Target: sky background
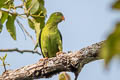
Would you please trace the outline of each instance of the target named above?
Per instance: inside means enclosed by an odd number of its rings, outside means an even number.
[[[63,37],[63,51],[67,52],[68,51],[75,51],[79,50],[84,47],[88,46],[97,42],[99,42],[106,39],[107,35],[111,32],[114,27],[115,22],[119,19],[120,19],[120,13],[111,9],[111,4],[116,0],[45,0],[45,6],[47,10],[47,16],[49,17],[51,13],[58,11],[63,13],[65,17],[65,21],[59,24],[59,28]],[[103,64],[103,60],[98,60],[100,61],[95,61],[85,65],[82,70],[78,78],[78,80],[118,80],[120,79],[119,74],[120,74],[120,70],[119,68],[120,66],[118,61],[114,60],[112,62],[110,65],[110,67],[109,71],[105,70]],[[34,47],[34,45],[32,41],[28,36],[26,40],[25,39],[23,33],[18,25],[16,23],[17,36],[17,40],[15,41],[12,39],[6,29],[5,24],[2,32],[0,35],[0,49],[14,48],[25,49],[31,49],[31,51]],[[20,54],[16,52],[10,52],[12,53],[8,53],[7,60],[6,58],[7,63],[11,64],[11,66],[8,66],[7,69],[16,69],[23,66],[35,63],[41,58],[43,57],[36,54],[27,53],[21,54]],[[35,39],[35,35],[33,30],[29,28],[27,21],[23,19],[21,19],[22,25],[23,23],[25,27]],[[56,76],[51,77],[53,78],[45,79],[39,79],[42,80],[56,80],[58,79],[58,75]],[[4,70],[3,67],[0,66],[0,73],[1,75]],[[71,76],[72,80],[74,79],[74,75],[73,73],[69,73]],[[17,5],[21,3],[17,0],[16,0],[15,4]],[[6,53],[0,53],[0,56],[2,56]],[[1,65],[1,61],[0,63]]]

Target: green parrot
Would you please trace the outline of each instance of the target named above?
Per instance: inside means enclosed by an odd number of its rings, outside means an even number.
[[[41,31],[39,39],[39,43],[41,50],[41,51],[43,55],[43,57],[48,57],[46,58],[55,57],[57,52],[62,51],[62,37],[60,31],[58,29],[58,23],[62,22],[64,19],[64,17],[62,13],[60,12],[55,12],[52,14],[51,15],[47,22],[45,26]]]

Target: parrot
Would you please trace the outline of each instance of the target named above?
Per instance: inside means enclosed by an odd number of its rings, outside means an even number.
[[[60,12],[55,12],[51,14],[43,29],[41,30],[39,38],[39,43],[41,50],[41,52],[44,58],[48,58],[55,57],[57,52],[58,52],[62,51],[62,47],[63,49],[62,44],[62,37],[60,32],[58,28],[58,23],[62,22],[64,19],[65,21],[65,19],[62,13]]]

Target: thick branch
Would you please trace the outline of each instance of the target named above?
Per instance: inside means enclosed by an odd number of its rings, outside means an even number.
[[[21,53],[27,52],[32,53],[36,53],[40,55],[41,55],[41,53],[37,51],[33,50],[20,50],[17,48],[13,49],[0,49],[0,52],[11,52],[15,51]]]
[[[103,45],[103,40],[102,42],[97,43],[82,49],[73,53],[72,52],[67,54],[62,52],[59,52],[56,57],[45,59],[41,59],[36,63],[31,65],[25,66],[21,68],[14,70],[9,70],[5,72],[0,76],[0,80],[30,80],[40,78],[44,78],[51,77],[53,75],[62,71],[67,71],[76,73],[81,71],[82,67],[86,64],[92,61],[94,61],[100,59],[98,55],[99,55],[99,51],[101,47],[102,43]]]

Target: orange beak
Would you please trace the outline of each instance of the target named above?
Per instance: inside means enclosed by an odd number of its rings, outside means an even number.
[[[65,18],[66,17],[62,16],[62,20],[65,20]]]

